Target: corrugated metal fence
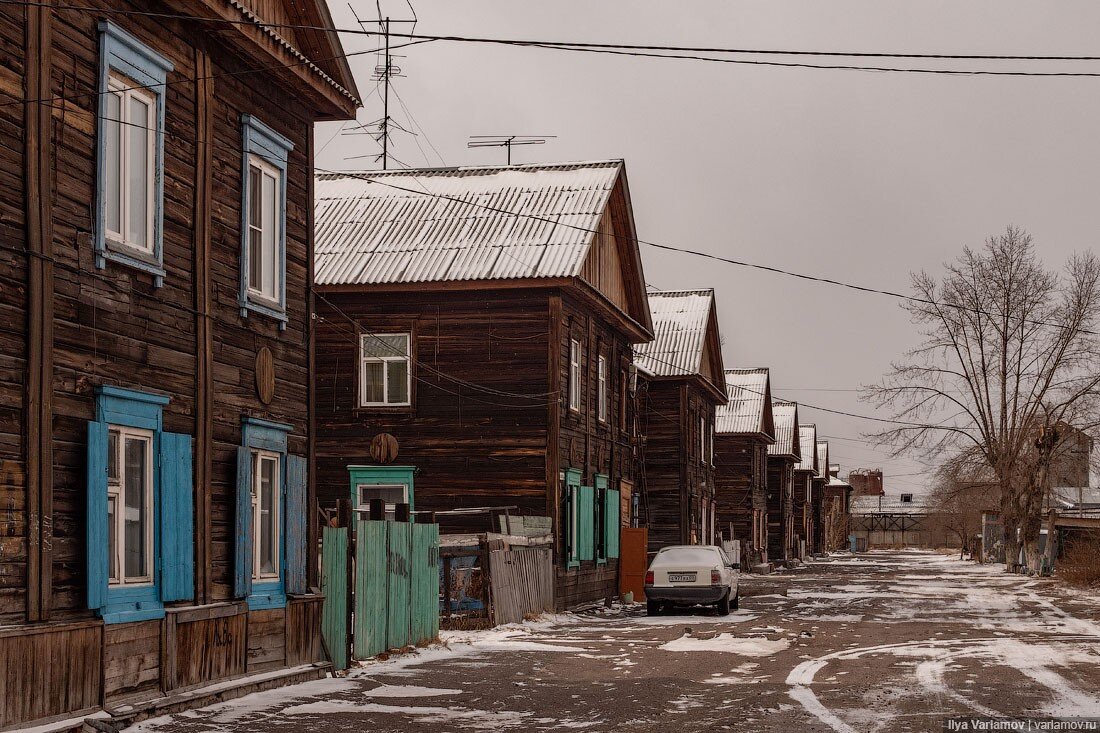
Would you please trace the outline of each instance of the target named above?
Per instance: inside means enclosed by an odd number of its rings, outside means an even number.
[[[522,622],[525,618],[554,611],[554,577],[550,547],[518,547],[510,550],[494,550],[489,553],[490,603],[492,622],[497,625]]]

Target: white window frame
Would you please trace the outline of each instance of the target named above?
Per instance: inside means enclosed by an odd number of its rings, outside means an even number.
[[[115,526],[107,528],[114,538],[114,557],[108,558],[108,586],[152,586],[154,578],[154,533],[155,515],[153,483],[153,453],[154,435],[152,431],[117,425],[108,425],[109,434],[117,435],[115,462],[118,472],[117,478],[108,477],[108,507],[113,500],[115,504]],[[125,511],[124,488],[126,479],[125,468],[125,445],[127,439],[138,439],[145,442],[145,505],[149,510],[145,521],[144,554],[146,562],[146,574],[130,577],[125,574]],[[108,438],[108,451],[111,442]]]
[[[119,128],[118,143],[118,156],[119,170],[115,172],[119,179],[119,199],[117,203],[119,214],[119,230],[112,229],[104,208],[104,232],[106,240],[116,247],[130,249],[144,258],[154,257],[156,252],[155,231],[156,210],[155,206],[157,137],[161,132],[158,119],[156,95],[111,68],[108,74],[107,94],[120,97],[119,120],[106,120],[106,124],[117,123]],[[129,169],[130,137],[138,129],[145,129],[147,142],[146,161],[146,198],[145,245],[138,244],[133,238],[129,226],[129,208],[131,196]],[[148,110],[146,120],[136,120],[130,118],[130,101],[136,98],[145,104]],[[109,152],[104,155],[104,162],[110,158]],[[107,195],[105,178],[103,196]],[[104,205],[109,208],[110,202]]]
[[[247,212],[249,219],[247,234],[248,260],[248,269],[246,276],[249,297],[275,307],[281,307],[281,298],[282,276],[280,272],[283,260],[281,250],[283,240],[281,234],[281,199],[283,187],[283,172],[262,157],[254,153],[249,155],[248,177],[244,184],[249,187],[247,199],[250,209],[256,199],[261,203],[261,228],[255,228],[250,221],[251,211]],[[252,171],[254,167],[260,172],[261,178],[268,177],[273,181],[273,197],[270,203],[274,211],[268,212],[264,209],[263,185],[258,192],[252,190]],[[252,271],[254,266],[252,250],[252,238],[258,234],[261,240],[260,283],[258,288],[252,279]],[[270,219],[274,228],[272,235],[273,248],[266,252],[262,246],[264,230],[262,224]],[[263,281],[266,267],[270,267],[270,290]]]
[[[282,533],[280,508],[283,486],[282,487],[283,454],[277,452],[253,449],[252,454],[252,476],[251,499],[252,523],[252,576],[254,581],[266,581],[281,578],[281,549]],[[264,573],[261,569],[261,549],[262,535],[260,519],[262,513],[261,498],[261,485],[262,477],[261,464],[265,461],[274,461],[275,465],[271,512],[274,528],[272,540],[274,553],[272,571]]]
[[[597,417],[600,423],[606,423],[608,419],[608,389],[607,358],[601,354],[598,358],[598,380],[597,403]]]
[[[706,420],[705,416],[701,414],[699,417],[699,439],[700,461],[701,463],[705,464],[707,460],[706,451]]]
[[[569,409],[573,411],[579,412],[581,408],[581,362],[582,358],[580,342],[576,339],[571,339],[570,344],[570,358],[569,381],[568,389],[569,391]]]
[[[361,334],[360,339],[359,382],[359,407],[404,407],[411,406],[412,394],[412,358],[411,354],[412,342],[411,333],[383,333]],[[404,361],[406,365],[406,400],[402,402],[388,402],[389,386],[389,372],[388,363]],[[364,345],[380,337],[397,337],[404,337],[406,346],[404,355],[395,354],[391,356],[366,356]],[[383,380],[382,401],[369,402],[364,399],[366,392],[366,364],[382,363]]]
[[[407,484],[395,483],[390,484],[360,483],[356,485],[356,511],[363,515],[361,518],[365,519],[369,518],[369,500],[364,501],[363,494],[365,489],[401,489],[403,498],[400,503],[409,504],[409,487]],[[385,502],[385,519],[392,521],[396,518],[396,503]]]

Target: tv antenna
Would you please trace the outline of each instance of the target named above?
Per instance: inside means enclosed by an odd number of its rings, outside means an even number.
[[[507,166],[512,164],[512,148],[516,146],[545,144],[550,139],[556,139],[554,135],[539,136],[517,135],[475,135],[470,137],[467,144],[467,148],[502,147],[506,149]]]
[[[384,50],[370,77],[383,87],[383,117],[367,126],[379,128],[373,138],[381,145],[382,151],[374,160],[381,161],[383,170],[388,170],[390,126],[406,131],[388,115],[391,79],[405,77],[401,68],[393,63],[393,59],[405,57],[391,54],[390,47],[390,23],[411,23],[413,33],[418,19],[410,0],[405,0],[412,15],[411,19],[392,19],[387,15],[383,17],[380,0],[376,0],[377,20],[361,20],[349,1],[349,7],[360,27],[365,30],[365,23],[372,23],[378,26],[380,35],[384,37]]]

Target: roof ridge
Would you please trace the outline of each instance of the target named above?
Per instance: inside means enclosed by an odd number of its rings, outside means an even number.
[[[490,172],[569,168],[600,167],[625,164],[625,159],[603,159],[602,160],[570,161],[555,163],[535,163],[504,165],[448,166],[399,169],[381,171],[375,170],[324,171],[315,173],[317,177],[326,178],[368,176],[377,177],[397,177],[421,174],[440,174],[481,171]]]

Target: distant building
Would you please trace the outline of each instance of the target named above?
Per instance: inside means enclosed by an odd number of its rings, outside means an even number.
[[[853,489],[852,496],[881,496],[885,495],[882,469],[855,469],[849,473],[848,482]]]

